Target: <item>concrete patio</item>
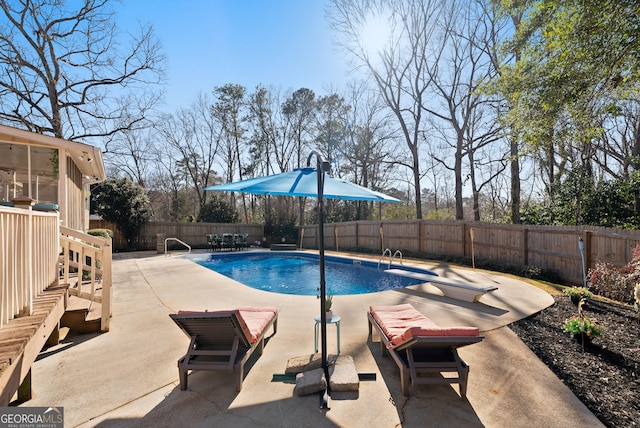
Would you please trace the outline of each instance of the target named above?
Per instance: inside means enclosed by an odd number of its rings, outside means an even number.
[[[358,392],[332,393],[331,410],[320,410],[318,395],[299,397],[293,394],[294,384],[273,380],[273,375],[284,373],[288,358],[314,353],[314,318],[320,306],[315,296],[282,295],[252,289],[182,258],[146,253],[113,254],[113,315],[109,333],[93,335],[69,335],[60,345],[43,351],[33,368],[34,398],[22,406],[64,406],[65,427],[199,427],[350,427],[354,426],[387,427],[463,426],[468,427],[603,426],[574,395],[505,325],[550,306],[553,300],[547,293],[526,282],[510,276],[431,263],[423,264],[448,278],[499,287],[497,291],[483,296],[479,303],[466,303],[434,294],[427,285],[365,295],[335,296],[333,311],[341,317],[341,354],[353,356],[358,373],[374,373],[377,379],[361,381]],[[412,385],[409,398],[401,395],[398,369],[391,358],[382,357],[377,336],[368,342],[366,312],[370,304],[389,305],[409,302],[441,326],[468,325],[479,326],[486,340],[459,350],[471,368],[466,401],[460,398],[457,386]],[[189,376],[189,389],[179,390],[177,360],[185,353],[189,340],[167,315],[181,310],[230,309],[248,305],[274,305],[279,307],[278,333],[268,340],[262,357],[251,359],[241,393],[235,390],[231,374],[216,372],[196,372]],[[335,335],[332,327],[327,329],[328,352],[336,350]]]

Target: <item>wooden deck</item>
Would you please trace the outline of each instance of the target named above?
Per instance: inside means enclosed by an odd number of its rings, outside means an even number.
[[[59,321],[64,313],[67,301],[67,286],[51,286],[33,299],[33,315],[12,319],[0,329],[0,406],[7,406],[26,378],[25,384],[19,394],[19,399],[30,399],[30,373],[31,367],[40,351],[50,338],[56,344],[58,339]]]

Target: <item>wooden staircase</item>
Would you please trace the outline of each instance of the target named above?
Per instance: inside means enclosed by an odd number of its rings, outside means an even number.
[[[0,406],[8,406],[16,392],[18,392],[18,402],[23,402],[31,398],[31,367],[41,349],[47,344],[57,344],[59,337],[59,321],[64,311],[67,300],[67,290],[65,286],[51,286],[34,298],[32,314],[12,319],[0,329]]]
[[[69,278],[69,293],[67,306],[65,312],[60,321],[60,326],[69,328],[71,330],[78,333],[97,333],[101,331],[101,314],[102,306],[100,302],[93,301],[89,298],[81,297],[77,296],[73,291],[77,286],[78,279],[76,274]],[[100,294],[100,290],[97,290],[96,294]]]
[[[78,333],[99,333],[101,330],[101,304],[97,302],[91,302],[90,300],[71,295],[70,294],[68,306],[60,321],[61,327],[68,327],[69,329]]]

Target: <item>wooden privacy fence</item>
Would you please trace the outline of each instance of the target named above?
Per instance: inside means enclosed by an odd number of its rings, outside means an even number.
[[[631,260],[633,247],[640,245],[640,231],[587,226],[543,226],[499,224],[475,222],[423,220],[402,221],[360,221],[325,224],[325,247],[329,250],[348,250],[363,249],[381,254],[384,249],[399,250],[405,253],[418,253],[426,256],[468,257],[475,259],[519,266],[534,266],[556,272],[563,281],[574,284],[583,284],[583,257],[578,244],[581,238],[584,243],[584,260],[586,271],[600,261],[622,266]],[[262,225],[218,223],[175,223],[156,222],[144,224],[135,247],[140,250],[157,250],[157,235],[181,240],[194,248],[207,248],[206,234],[247,233],[249,243],[263,240],[264,230]],[[104,228],[114,230],[113,249],[117,251],[131,248],[116,226],[108,222],[91,220],[91,229]],[[318,248],[318,225],[300,227],[300,246],[307,249]]]
[[[129,246],[123,235],[113,223],[96,220],[90,220],[90,229],[111,229],[114,233],[112,244],[115,251],[125,250],[133,248],[140,250],[156,250],[158,235],[162,235],[166,238],[176,238],[195,248],[207,248],[207,234],[217,234],[221,235],[225,233],[240,234],[248,234],[248,242],[262,241],[264,236],[264,229],[262,225],[227,223],[191,223],[157,222],[146,223],[143,227],[134,246]]]
[[[586,226],[546,226],[516,225],[454,221],[409,220],[405,221],[361,221],[325,224],[325,249],[332,250],[364,249],[381,253],[386,248],[396,251],[419,253],[427,256],[469,257],[476,260],[491,261],[518,266],[534,266],[556,272],[563,281],[574,284],[584,284],[583,263],[587,272],[598,261],[608,262],[621,267],[630,261],[633,248],[640,244],[640,231]],[[303,226],[300,231],[300,245],[304,248],[318,248],[318,225]],[[584,244],[584,253],[580,252],[579,244],[580,238]]]

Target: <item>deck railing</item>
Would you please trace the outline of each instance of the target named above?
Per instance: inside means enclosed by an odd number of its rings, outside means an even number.
[[[76,274],[76,286],[69,288],[69,294],[93,301],[101,304],[101,331],[108,331],[111,313],[112,257],[112,251],[111,238],[102,239],[76,230],[61,226],[60,231],[62,274],[61,281],[66,284],[71,283],[71,275]]]
[[[58,231],[59,219],[58,213],[33,211],[26,209],[0,206],[0,328],[13,318],[31,315],[33,308],[33,298],[57,281],[57,264],[60,243]]]

